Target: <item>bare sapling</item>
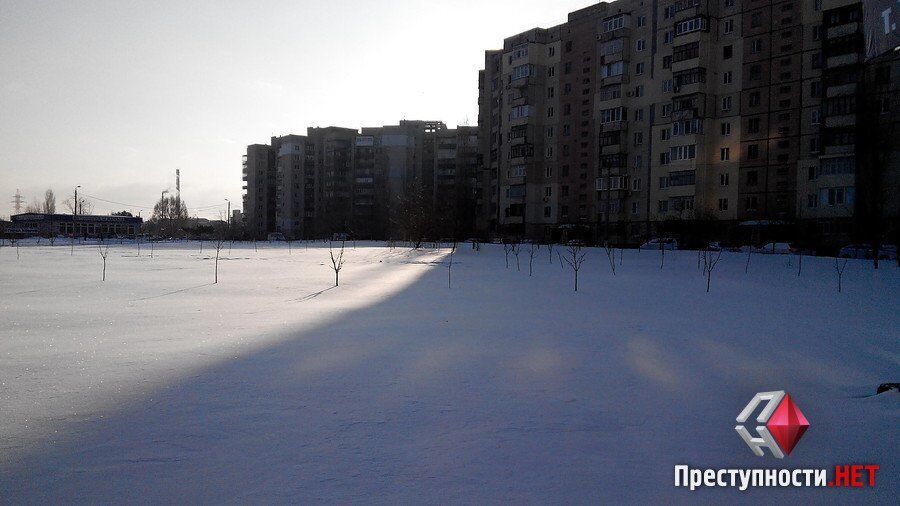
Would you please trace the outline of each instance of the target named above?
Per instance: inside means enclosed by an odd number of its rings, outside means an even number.
[[[105,249],[102,244],[98,244],[98,248],[102,259],[102,281],[105,281],[106,267],[106,262],[109,250],[109,244],[105,245]]]
[[[604,249],[608,259],[612,272],[615,277],[616,274],[615,249],[615,248],[610,246],[608,241],[604,243]]]
[[[660,269],[663,269],[664,265],[665,255],[665,250],[666,250],[664,242],[660,241],[660,246],[661,258]]]
[[[557,251],[558,264],[560,265],[561,269],[561,270],[565,270],[565,265],[562,259],[562,257],[559,251]]]
[[[49,239],[50,246],[53,247],[55,244],[56,237],[55,235],[51,235]]]
[[[448,289],[452,288],[451,282],[451,278],[453,261],[453,256],[457,247],[457,241],[454,240],[452,243],[450,252],[449,256],[448,269]]]
[[[74,253],[75,238],[73,233],[72,237],[71,235],[71,239],[70,246],[71,246],[70,251],[70,255],[71,257]]]
[[[798,269],[797,276],[799,277],[801,276],[802,268],[803,256],[803,252],[802,250],[798,250]]]
[[[547,246],[548,246],[548,250],[549,262],[552,266],[552,262],[554,250],[554,245],[551,241]]]
[[[506,267],[508,270],[509,266],[509,254],[511,253],[512,249],[511,244],[505,241],[503,243],[505,257]]]
[[[201,238],[199,241],[199,254],[203,255],[202,254],[203,248],[203,241]]]
[[[707,281],[706,293],[710,293],[711,275],[721,258],[722,253],[721,249],[715,254],[707,249],[703,251],[703,258],[704,256],[703,265],[704,271]]]
[[[516,258],[517,271],[521,271],[520,270],[519,254],[521,250],[521,243],[519,240],[515,240],[512,244],[511,249]]]
[[[20,258],[19,245],[19,240],[18,238],[14,238],[10,240],[11,244],[15,246],[16,250],[17,260]]]
[[[573,270],[574,276],[574,291],[578,292],[578,274],[586,256],[586,252],[584,252],[582,246],[578,244],[573,244],[568,246],[566,256],[563,258]]]
[[[844,259],[842,265],[836,257],[835,259],[835,268],[838,278],[838,292],[841,293],[842,291],[842,279],[844,271],[848,263],[848,259]]]
[[[286,240],[289,252],[289,255],[292,255],[292,238],[291,240],[290,238]]]
[[[745,274],[748,274],[750,265],[751,257],[753,249],[753,245],[749,245],[748,247],[747,258],[745,268]]]
[[[341,240],[341,246],[338,254],[336,255],[333,245],[333,241],[329,241],[329,246],[330,256],[335,276],[335,287],[339,286],[339,273],[342,268],[344,260],[343,259],[345,243]]]
[[[529,276],[531,277],[533,274],[533,264],[534,258],[536,254],[540,249],[540,245],[534,242],[531,242],[529,252]]]
[[[223,246],[224,242],[224,234],[215,241],[214,246],[216,251],[215,262],[215,267],[214,284],[218,284],[218,264],[221,250]]]

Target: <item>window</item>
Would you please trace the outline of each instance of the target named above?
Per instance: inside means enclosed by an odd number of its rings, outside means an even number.
[[[641,51],[645,50],[646,46],[645,40],[643,39],[638,39],[636,43],[636,49],[637,51]]]
[[[817,98],[821,97],[822,91],[822,86],[820,81],[811,81],[810,84],[810,94],[812,98]]]
[[[734,21],[733,19],[724,20],[723,31],[726,34],[732,33],[734,30]]]
[[[512,107],[510,114],[510,120],[530,116],[532,110],[529,105],[521,105]]]
[[[641,132],[635,132],[633,136],[633,144],[636,145],[641,145],[643,142],[643,133]]]
[[[757,28],[761,26],[762,26],[762,14],[759,12],[754,12],[751,16],[751,24],[750,24],[752,28]]]
[[[669,140],[671,137],[671,128],[662,128],[660,132],[661,136],[661,140],[666,141],[664,140]]]
[[[544,196],[547,197],[551,197],[552,195],[552,187],[548,186],[547,185],[544,189]]]
[[[758,172],[756,171],[748,171],[746,174],[746,185],[749,186],[756,186],[758,183]]]
[[[729,186],[730,181],[729,180],[729,173],[721,173],[720,176],[720,186],[724,187]]]
[[[555,66],[552,66],[548,67],[548,77],[554,77],[555,75]]]
[[[526,174],[526,170],[524,165],[514,165],[511,169],[511,176],[514,177],[524,177]]]
[[[674,33],[671,31],[665,31],[664,34],[664,44],[670,44],[673,42],[674,38]]]
[[[731,84],[733,81],[733,72],[731,71],[725,71],[723,74],[723,84]]]
[[[546,167],[545,168],[545,175],[544,173],[545,178],[549,178],[552,177],[552,167],[548,167],[550,166]]]
[[[854,188],[850,187],[838,187],[834,188],[824,188],[820,190],[821,203],[830,207],[839,206],[852,206],[854,199]]]
[[[668,104],[663,104],[662,110],[662,114],[661,112],[662,117],[669,117],[672,113],[673,105],[670,103],[666,103]]]
[[[808,194],[807,197],[807,207],[810,208],[816,208],[818,203],[818,200],[815,194]]]
[[[646,17],[644,16],[638,16],[637,19],[637,27],[642,27],[646,25]]]
[[[721,135],[723,136],[727,136],[731,134],[731,123],[729,122],[724,122],[720,124]]]
[[[554,109],[555,108],[551,106],[547,108],[547,116],[549,117],[553,117],[555,112]],[[552,135],[552,127],[551,129],[551,137]]]
[[[747,153],[747,158],[752,160],[754,159],[758,159],[759,157],[759,145],[757,144],[752,144],[748,146]]]
[[[662,85],[662,89],[663,93],[667,93],[672,92],[673,88],[673,82],[671,79],[667,79],[663,81]]]
[[[533,65],[528,64],[524,65],[521,65],[514,67],[511,79],[514,80],[527,77],[533,75]]]
[[[726,161],[730,160],[730,148],[728,147],[722,147],[720,150],[720,160],[722,161]]]
[[[820,172],[822,175],[855,174],[855,159],[852,155],[848,157],[826,158],[821,159],[821,165]]]
[[[746,198],[746,210],[749,211],[756,211],[758,207],[758,197],[754,196],[751,196]]]
[[[625,15],[619,15],[603,21],[602,26],[603,32],[608,32],[625,27]]]
[[[644,110],[641,108],[636,108],[634,111],[634,117],[635,121],[642,121],[644,117]]]
[[[667,56],[663,56],[662,63],[663,70],[664,69],[670,69],[672,64],[672,56],[670,55],[665,55]]]
[[[758,38],[751,41],[751,53],[755,54],[761,52],[763,43],[762,39]]]
[[[636,64],[635,70],[635,74],[638,75],[642,75],[644,72],[645,64],[642,62]]]
[[[761,96],[759,92],[755,91],[756,92],[751,92],[749,95],[748,103],[751,107],[755,106],[759,106],[761,102]]]
[[[631,191],[632,191],[636,192],[641,190],[641,179],[636,177],[631,179]]]
[[[722,97],[722,111],[725,112],[730,111],[732,107],[732,96]]]
[[[666,200],[661,200],[663,201],[658,201],[658,212],[661,213],[667,213],[668,211],[668,201]]]
[[[601,123],[607,123],[619,121],[622,121],[623,117],[623,107],[615,107],[617,108],[604,109],[600,111],[600,115]]]
[[[634,215],[639,214],[638,203],[636,202],[632,202],[631,207],[631,213]]]
[[[694,185],[696,181],[695,170],[688,170],[686,171],[680,171],[670,172],[668,178],[668,186],[685,186]]]
[[[625,63],[622,61],[618,61],[613,63],[601,66],[601,77],[605,78],[614,76],[623,75],[625,68]]]
[[[728,60],[726,59],[731,59],[733,56],[733,45],[725,45],[727,46],[723,46],[723,59]]]
[[[643,97],[644,95],[644,85],[639,85],[635,87],[634,94],[635,97]]]
[[[721,211],[727,211],[728,209],[728,199],[726,198],[722,198],[718,199],[718,210]]]
[[[550,218],[551,216],[551,207],[549,206],[545,206],[543,212],[544,217],[546,218]]]
[[[696,145],[692,144],[693,145],[674,146],[670,148],[670,160],[683,160],[694,159],[696,155]]]
[[[548,87],[547,90],[547,97],[550,98],[554,98],[555,94],[555,88],[553,87]]]
[[[707,30],[707,19],[703,17],[697,17],[680,22],[675,25],[675,35],[681,35],[701,30]]]
[[[699,56],[699,42],[694,42],[678,46],[673,48],[673,62],[678,62],[700,57]]]

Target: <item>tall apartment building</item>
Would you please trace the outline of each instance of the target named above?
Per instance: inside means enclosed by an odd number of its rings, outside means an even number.
[[[485,52],[485,68],[479,75],[479,119],[482,166],[477,185],[478,230],[487,233],[555,240],[574,238],[633,242],[683,223],[707,223],[725,227],[740,223],[785,224],[807,219],[829,231],[828,216],[852,217],[855,208],[845,198],[857,175],[847,167],[854,153],[853,141],[838,150],[833,143],[848,141],[848,118],[834,119],[834,114],[847,115],[849,99],[838,99],[840,82],[829,77],[854,58],[834,53],[850,43],[832,40],[853,31],[853,51],[861,51],[861,23],[833,13],[860,12],[860,3],[843,0],[679,0],[661,1],[621,0],[596,4],[570,14],[566,23],[547,29],[536,28],[505,39],[502,49]],[[809,186],[809,171],[831,174],[844,171],[844,181],[826,181],[834,191]],[[896,158],[888,172],[897,173]],[[815,193],[815,207],[806,206]]]
[[[309,128],[306,135],[288,135],[271,138],[271,145],[250,145],[244,160],[244,205],[248,232],[259,238],[276,231],[293,238],[326,237],[335,232],[347,232],[361,238],[402,237],[402,217],[411,205],[426,208],[431,227],[429,235],[458,238],[470,234],[474,226],[474,178],[479,165],[476,127],[449,129],[440,121],[404,121],[395,126],[365,127],[360,131],[337,127]]]

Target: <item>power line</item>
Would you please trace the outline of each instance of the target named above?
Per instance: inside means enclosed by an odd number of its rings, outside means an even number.
[[[144,205],[132,204],[108,200],[88,194],[82,192],[84,196],[95,200],[111,204],[114,204],[128,207],[142,209],[153,209],[156,205]],[[203,206],[194,206],[188,207],[185,209],[197,211],[202,210],[207,210],[215,208],[224,208],[227,204],[224,203],[220,204],[214,204]]]

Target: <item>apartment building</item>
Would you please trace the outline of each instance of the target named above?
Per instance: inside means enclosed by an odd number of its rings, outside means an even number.
[[[705,223],[732,228],[740,223],[793,224],[802,219],[830,231],[829,217],[853,217],[854,152],[852,98],[837,98],[852,92],[843,68],[862,56],[861,3],[842,0],[679,0],[663,1],[619,0],[590,6],[570,14],[566,23],[548,29],[536,28],[505,39],[502,49],[485,51],[485,69],[479,73],[479,119],[482,168],[477,178],[477,228],[484,233],[557,241],[572,238],[634,242],[672,229],[674,224]],[[811,174],[843,175],[843,179],[809,179]],[[893,97],[891,85],[885,84],[882,92]],[[888,173],[897,173],[895,158]],[[854,57],[844,54],[852,46]]]
[[[244,158],[244,202],[247,230],[254,237],[263,237],[275,231],[294,238],[327,237],[336,232],[345,232],[361,238],[402,237],[402,218],[412,205],[426,210],[430,228],[429,235],[460,237],[471,234],[474,227],[474,178],[479,165],[477,127],[449,129],[440,121],[403,121],[396,125],[352,129],[333,127],[308,129],[307,134],[272,137],[270,145],[250,145]]]

